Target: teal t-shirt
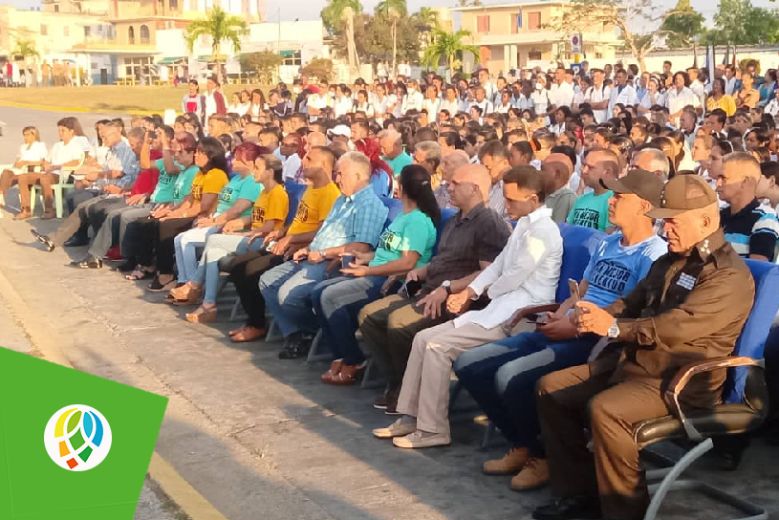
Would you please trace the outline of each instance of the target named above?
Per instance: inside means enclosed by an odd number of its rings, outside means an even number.
[[[568,216],[567,221],[570,224],[596,229],[603,231],[609,226],[608,211],[609,199],[613,196],[613,192],[609,190],[600,195],[595,195],[595,193],[587,193],[577,198]]]
[[[253,204],[259,196],[261,185],[254,180],[253,176],[250,174],[243,177],[235,174],[220,192],[216,212],[217,215],[225,212],[231,208],[239,199],[246,199],[253,203],[239,217],[251,216]]]
[[[173,191],[173,201],[174,205],[180,204],[186,197],[190,195],[194,178],[199,171],[199,167],[197,165],[193,164],[178,174],[175,179]]]
[[[398,156],[393,159],[383,158],[392,169],[395,177],[399,176],[403,167],[404,167],[413,163],[413,158],[403,150]]]
[[[158,182],[150,198],[151,202],[158,204],[165,204],[173,202],[174,196],[175,182],[178,174],[169,174],[165,168],[163,159],[155,160],[155,167],[159,172]],[[182,165],[175,163],[179,170],[183,169]]]
[[[382,265],[400,259],[405,251],[414,251],[419,253],[420,257],[415,268],[423,266],[430,261],[436,240],[436,229],[431,219],[418,208],[408,213],[402,213],[396,217],[380,236],[374,257],[368,266]]]

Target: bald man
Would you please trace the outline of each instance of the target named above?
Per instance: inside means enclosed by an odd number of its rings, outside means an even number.
[[[759,162],[748,152],[735,152],[725,156],[722,176],[717,177],[717,192],[721,200],[728,203],[730,207],[722,208],[720,216],[725,237],[740,256],[773,262],[779,231],[779,221],[774,211],[769,207],[762,207],[756,196],[757,185],[762,176]]]
[[[437,253],[426,267],[410,271],[400,292],[364,306],[359,316],[360,327],[367,345],[388,382],[386,392],[374,405],[395,415],[398,397],[413,339],[419,331],[444,322],[455,317],[447,311],[446,300],[453,294],[463,290],[486,268],[494,261],[505,245],[511,230],[499,214],[485,204],[485,198],[492,184],[486,168],[475,165],[458,168],[448,186],[451,204],[459,209],[458,213],[447,222],[441,233]]]
[[[552,211],[552,220],[559,224],[565,221],[573,206],[577,198],[575,193],[568,187],[570,178],[573,172],[574,167],[569,157],[560,153],[552,153],[542,162],[541,174],[544,184],[546,195],[545,203]]]
[[[467,153],[462,150],[456,150],[443,157],[441,162],[442,176],[442,182],[434,192],[435,197],[440,209],[453,207],[449,197],[448,186],[456,171],[461,167],[468,165],[470,161]]]
[[[413,158],[404,150],[403,146],[402,137],[400,133],[394,130],[389,129],[381,132],[378,134],[382,155],[382,159],[392,168],[395,178],[399,175],[403,167],[413,163]]]

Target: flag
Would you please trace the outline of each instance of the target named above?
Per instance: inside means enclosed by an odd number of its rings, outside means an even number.
[[[715,45],[707,45],[706,50],[706,67],[708,74],[708,80],[711,81],[713,77],[713,72],[716,66]]]
[[[520,8],[518,8],[517,19],[517,28],[520,29],[523,27],[522,13],[522,9]]]
[[[167,403],[166,398],[23,354],[0,348],[0,499],[0,518],[6,520],[132,520]]]

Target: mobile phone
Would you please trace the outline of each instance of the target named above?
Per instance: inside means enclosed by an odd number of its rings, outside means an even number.
[[[578,282],[573,279],[568,279],[568,283],[570,294],[573,299],[574,303],[580,301],[581,297],[579,286]]]
[[[422,286],[422,282],[414,280],[410,281],[407,281],[403,283],[398,292],[399,294],[408,299],[412,298],[418,293]]]

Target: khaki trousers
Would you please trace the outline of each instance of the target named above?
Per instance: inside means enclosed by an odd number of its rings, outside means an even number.
[[[581,365],[549,374],[540,380],[538,386],[538,412],[550,470],[550,479],[553,493],[561,498],[582,495],[599,496],[604,517],[616,520],[639,520],[643,518],[649,499],[645,477],[639,461],[639,451],[632,434],[633,425],[643,420],[667,415],[670,411],[661,396],[661,381],[654,379],[629,379],[613,385],[611,381],[612,371],[593,371],[594,365]],[[592,453],[588,448],[584,429],[588,424],[592,435]]]
[[[450,380],[453,363],[461,353],[469,349],[507,337],[501,325],[488,329],[472,323],[455,328],[453,321],[448,321],[437,326],[423,330],[414,337],[399,396],[397,411],[417,418],[417,428],[421,430],[449,435],[450,431],[448,415]]]

